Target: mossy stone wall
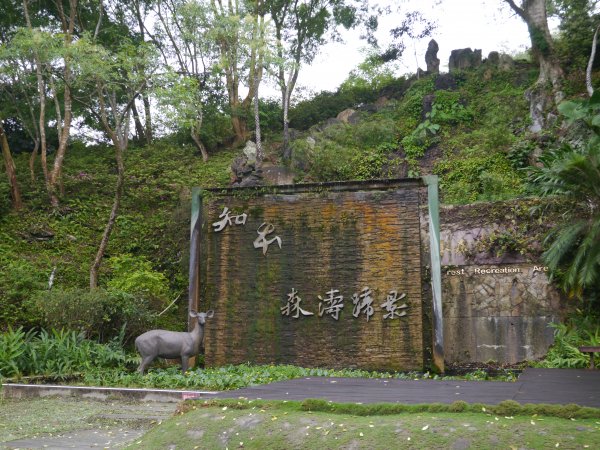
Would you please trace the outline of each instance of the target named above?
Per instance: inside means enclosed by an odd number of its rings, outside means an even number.
[[[239,189],[205,192],[202,197],[199,221],[198,308],[202,310],[214,309],[215,317],[206,324],[205,345],[205,363],[211,366],[233,363],[289,363],[310,367],[352,367],[375,370],[416,370],[424,367],[424,342],[431,338],[423,335],[423,301],[419,207],[422,185],[415,181],[399,181],[395,183],[318,185],[267,189]],[[330,290],[339,290],[334,294],[343,305],[336,320],[333,313],[319,316],[319,308],[325,308]],[[367,319],[366,308],[358,312],[352,296],[363,293],[370,288],[372,314]],[[264,237],[268,240],[280,237],[281,249],[276,240],[268,246],[265,255],[261,247],[255,249],[254,242],[267,227],[271,225],[273,231]],[[384,304],[391,290],[397,292],[393,319]],[[231,223],[218,232],[216,224],[227,207]],[[290,298],[301,299],[298,305],[307,315],[296,309],[285,315]]]

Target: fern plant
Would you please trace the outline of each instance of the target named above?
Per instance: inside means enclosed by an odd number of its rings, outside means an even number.
[[[548,153],[540,160],[542,167],[532,170],[530,179],[542,196],[560,196],[566,198],[571,207],[564,215],[565,220],[549,234],[546,240],[547,249],[543,255],[544,261],[558,278],[564,290],[573,296],[582,297],[584,290],[597,296],[600,285],[600,93],[596,93],[588,100],[563,102],[558,108],[569,123],[582,123],[588,131],[582,146],[566,144],[561,148]]]

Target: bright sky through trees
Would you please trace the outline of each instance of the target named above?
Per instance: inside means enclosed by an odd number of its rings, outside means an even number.
[[[436,20],[438,25],[432,36],[439,43],[438,57],[441,61],[441,70],[446,71],[450,52],[454,49],[469,47],[481,49],[484,57],[493,50],[514,55],[523,51],[531,44],[525,23],[501,0],[444,0],[436,6],[437,0],[409,0],[403,1],[385,0],[379,3],[388,4],[392,9],[391,14],[380,17],[377,37],[383,49],[390,41],[389,30],[400,25],[406,12],[418,10],[427,18]],[[305,67],[300,75],[300,84],[315,91],[335,89],[364,58],[361,49],[366,46],[366,42],[360,40],[358,31],[342,32],[345,42],[328,44],[310,67]],[[413,46],[410,42],[399,66],[400,73],[416,72],[416,65]],[[415,43],[418,61],[421,68],[425,69],[424,57],[430,37]],[[401,12],[396,11],[401,7]]]

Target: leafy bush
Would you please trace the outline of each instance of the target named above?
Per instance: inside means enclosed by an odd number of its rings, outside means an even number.
[[[475,201],[507,199],[522,194],[524,187],[523,178],[519,173],[515,172],[503,153],[481,154],[475,151],[471,152],[464,151],[462,157],[447,158],[436,163],[433,171],[441,176],[440,186],[444,202],[448,203],[463,204]]]
[[[64,329],[77,332],[88,338],[96,339],[102,342],[106,342],[124,332],[124,342],[129,341],[132,337],[148,329],[155,320],[155,313],[151,310],[147,301],[141,297],[132,295],[121,291],[98,289],[91,291],[87,289],[53,289],[52,291],[40,293],[30,304],[29,308],[41,316],[43,325],[50,329]]]
[[[570,317],[563,323],[550,324],[554,329],[554,343],[543,360],[537,364],[541,367],[556,368],[584,368],[589,366],[589,355],[579,352],[578,347],[583,346],[596,346],[600,345],[600,322],[596,316],[592,315],[588,315],[578,312]]]
[[[265,101],[259,100],[259,112],[261,129],[263,133],[266,132],[277,133],[282,131],[283,127],[283,110],[278,100],[270,99]],[[254,120],[251,120],[249,124],[253,130],[255,127]]]
[[[460,92],[440,90],[436,91],[434,101],[432,105],[432,109],[430,116],[433,121],[440,123],[457,124],[471,121],[474,117],[472,110],[464,105]]]
[[[560,148],[548,152],[540,158],[541,167],[532,168],[530,172],[530,182],[541,197],[561,196],[569,205],[564,214],[567,219],[558,224],[545,240],[548,247],[542,257],[565,291],[571,295],[580,298],[589,297],[591,302],[600,300],[600,233],[600,159],[600,91],[596,91],[591,98],[584,101],[565,101],[557,107],[569,125],[577,130],[581,142],[577,145],[567,142]]]
[[[291,127],[301,130],[306,130],[312,126],[329,118],[335,117],[342,111],[349,108],[356,108],[362,104],[374,102],[379,96],[380,91],[384,90],[388,87],[392,88],[399,89],[399,85],[403,85],[405,81],[403,78],[395,79],[392,77],[384,76],[381,78],[373,79],[368,81],[360,78],[352,78],[343,83],[339,90],[335,92],[323,91],[308,100],[301,101],[290,110],[289,117]]]
[[[144,256],[134,256],[130,254],[125,254],[112,257],[108,260],[108,267],[112,270],[112,275],[107,284],[109,289],[156,300],[160,302],[166,299],[169,291],[168,286],[168,281],[163,274],[154,270],[150,262]]]
[[[32,332],[24,332],[21,326],[14,331],[9,325],[8,331],[0,335],[0,376],[9,376],[18,375],[21,371],[22,363],[24,359],[24,355],[27,349],[26,344],[31,340]]]
[[[132,358],[123,351],[119,338],[115,339],[108,345],[104,345],[85,339],[83,334],[75,331],[44,331],[37,333],[32,331],[26,332],[20,327],[14,330],[10,328],[6,333],[0,334],[0,377],[17,377],[33,375],[40,375],[56,377],[67,377],[94,368],[110,369],[118,367],[123,370],[137,362],[137,358]]]

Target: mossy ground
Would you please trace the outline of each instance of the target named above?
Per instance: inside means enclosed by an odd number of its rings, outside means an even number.
[[[535,416],[499,416],[482,411],[478,413],[409,413],[362,416],[324,412],[301,411],[294,402],[269,402],[229,404],[217,404],[196,402],[188,404],[184,411],[153,429],[134,444],[131,448],[201,448],[304,449],[311,448],[328,449],[351,448],[357,449],[428,448],[596,448],[600,440],[600,423],[597,419],[575,420]]]

